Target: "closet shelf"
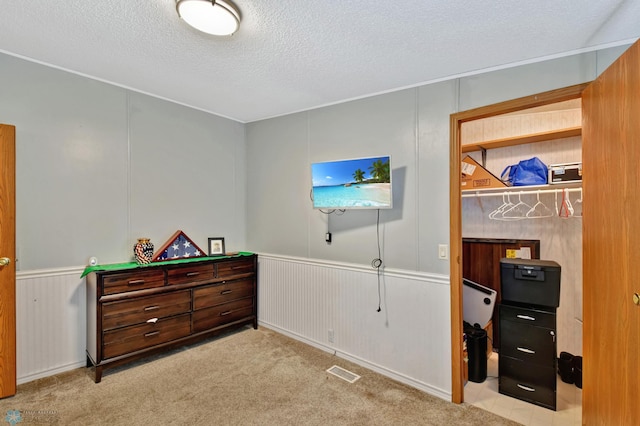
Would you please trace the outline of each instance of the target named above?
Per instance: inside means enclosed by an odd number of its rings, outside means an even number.
[[[551,140],[576,136],[580,136],[582,131],[581,126],[577,126],[545,132],[529,134],[520,136],[483,141],[462,145],[461,149],[463,153],[503,147]]]
[[[517,194],[524,194],[528,193],[532,194],[555,193],[560,193],[566,190],[569,192],[580,192],[582,188],[581,182],[569,182],[571,183],[523,186],[514,186],[499,188],[475,189],[462,190],[462,198],[475,197],[482,197],[501,196],[506,193]]]

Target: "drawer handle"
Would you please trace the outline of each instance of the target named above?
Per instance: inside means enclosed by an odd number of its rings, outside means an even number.
[[[138,285],[146,283],[144,279],[138,279],[136,280],[132,280],[128,281],[128,285]]]
[[[524,390],[531,392],[535,392],[535,389],[530,387],[519,384],[517,384],[517,388],[518,387]]]
[[[200,272],[190,272],[186,274],[187,277],[191,277],[196,276],[200,274]]]
[[[537,320],[535,319],[537,318],[526,315],[517,315],[517,318],[522,319],[533,321]]]
[[[226,295],[232,293],[233,291],[229,289],[223,291],[219,294],[223,295]]]
[[[155,324],[158,320],[158,318],[152,318],[146,321],[147,323],[151,323]]]
[[[160,306],[158,305],[154,305],[156,306],[149,306],[144,308],[144,311],[150,311],[160,309]]]
[[[152,337],[158,335],[159,335],[160,332],[158,331],[153,331],[155,332],[150,332],[145,334],[144,336],[147,337]]]
[[[531,354],[535,354],[535,351],[530,349],[521,347],[517,347],[517,350],[526,353]]]
[[[226,311],[221,313],[220,312],[220,316],[224,316],[228,315],[232,313],[232,311]]]

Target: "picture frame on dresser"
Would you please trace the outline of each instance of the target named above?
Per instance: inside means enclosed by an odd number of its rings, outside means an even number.
[[[225,244],[224,237],[214,237],[208,239],[208,256],[223,256],[226,254],[225,249]]]

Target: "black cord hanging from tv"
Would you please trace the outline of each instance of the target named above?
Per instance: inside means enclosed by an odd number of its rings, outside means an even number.
[[[377,272],[378,307],[376,312],[381,312],[381,269],[384,265],[381,254],[380,231],[380,209],[377,209],[376,231],[377,243],[378,257],[372,260],[371,265]],[[345,213],[346,209],[333,209],[325,211],[321,209],[317,209],[322,213],[327,215],[335,213],[340,216]],[[329,243],[331,242],[331,234],[328,228],[324,239]],[[313,202],[313,187],[310,192],[310,198]]]
[[[380,234],[379,230],[380,224],[380,209],[377,209],[377,218],[376,229],[377,241],[378,257],[372,260],[371,264],[373,268],[377,270],[378,299],[378,305],[377,312],[381,312],[381,269],[383,265],[383,261],[381,257]]]

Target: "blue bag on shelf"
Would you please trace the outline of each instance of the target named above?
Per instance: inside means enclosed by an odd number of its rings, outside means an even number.
[[[547,185],[548,173],[548,167],[537,157],[533,157],[533,158],[521,161],[517,164],[508,166],[504,169],[501,175],[501,180],[510,186]]]

